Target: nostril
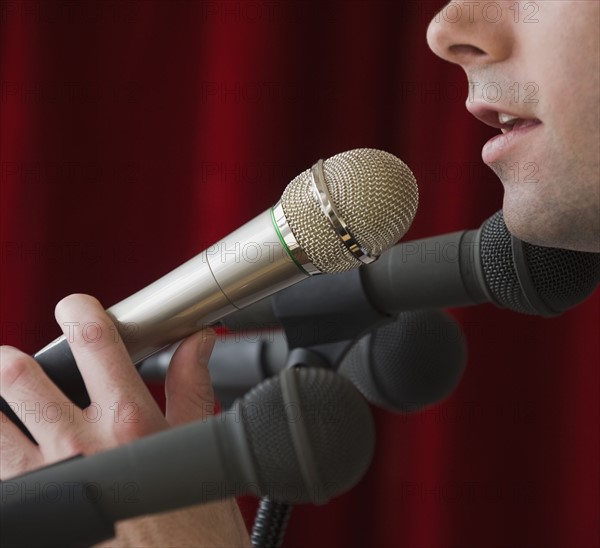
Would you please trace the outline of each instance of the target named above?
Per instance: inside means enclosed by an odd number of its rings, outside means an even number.
[[[477,56],[486,55],[485,51],[475,46],[464,44],[456,44],[448,47],[448,50],[451,55],[459,57],[463,57],[476,55]]]

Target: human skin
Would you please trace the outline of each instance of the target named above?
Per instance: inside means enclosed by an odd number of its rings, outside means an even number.
[[[0,350],[0,394],[7,401],[13,403],[18,415],[39,445],[32,442],[11,422],[0,413],[0,479],[5,480],[28,471],[78,454],[89,455],[176,425],[207,418],[213,412],[214,396],[207,365],[214,343],[214,332],[207,330],[188,337],[177,350],[169,367],[165,383],[166,412],[164,416],[137,372],[120,337],[115,337],[114,325],[98,301],[87,295],[71,295],[57,304],[55,316],[68,340],[94,407],[92,415],[100,419],[89,421],[49,379],[38,364],[30,356],[10,346],[2,346]],[[250,540],[236,503],[233,499],[117,523],[117,537],[100,545],[107,546],[250,546]],[[23,410],[35,409],[37,403],[40,409],[74,409],[60,414],[60,420],[46,420],[44,415],[23,414]],[[85,335],[84,328],[93,325],[93,333]]]
[[[511,233],[523,240],[537,245],[593,252],[600,252],[600,82],[599,55],[600,2],[593,0],[520,2],[510,1],[449,2],[431,21],[427,33],[428,44],[438,56],[463,68],[470,83],[466,105],[468,110],[483,122],[509,132],[494,139],[484,146],[481,157],[498,175],[505,189],[503,208],[505,221]],[[519,119],[513,126],[499,121],[498,113],[513,115]]]

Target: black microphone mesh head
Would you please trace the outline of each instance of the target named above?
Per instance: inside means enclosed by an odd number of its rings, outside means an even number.
[[[524,260],[538,297],[553,314],[558,314],[581,302],[594,291],[600,279],[600,254],[574,251],[544,247],[523,243]],[[499,305],[523,313],[548,315],[545,311],[539,310],[527,298],[517,274],[514,262],[511,235],[504,222],[502,211],[499,211],[484,223],[481,229],[481,257],[484,276],[490,293]]]
[[[280,376],[271,378],[257,386],[242,399],[244,424],[249,444],[255,459],[255,465],[262,492],[267,492],[271,499],[293,503],[310,502],[322,502],[351,488],[362,478],[370,463],[374,449],[374,426],[368,405],[350,382],[333,371],[317,368],[297,368],[283,371],[282,375],[295,375],[300,403],[287,401],[282,392]],[[319,481],[308,485],[303,475],[291,431],[297,421],[303,421],[308,437],[308,447],[303,448],[311,452]],[[286,410],[291,413],[291,418],[286,414]]]
[[[460,326],[446,313],[436,309],[402,312],[395,321],[381,326],[366,335],[353,345],[340,364],[338,371],[351,380],[369,401],[381,407],[394,411],[409,412],[440,401],[449,396],[458,384],[466,365],[467,349]]]

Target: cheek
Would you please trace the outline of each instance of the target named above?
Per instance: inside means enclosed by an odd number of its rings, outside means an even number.
[[[556,5],[556,14],[549,11],[547,15],[548,21],[540,20],[523,39],[531,50],[530,76],[538,90],[537,97],[540,102],[531,106],[536,109],[553,134],[562,140],[562,147],[575,150],[574,156],[579,157],[589,151],[590,137],[595,136],[597,146],[599,131],[598,118],[600,114],[600,51],[598,47],[598,34],[597,17],[581,6],[562,1],[548,4]],[[589,2],[596,5],[598,10],[599,2]],[[548,36],[555,37],[549,41]]]
[[[572,170],[580,170],[585,166],[597,165],[600,136],[600,127],[597,122],[600,115],[598,88],[591,90],[586,88],[586,83],[581,83],[580,89],[571,89],[572,97],[568,97],[565,93],[560,94],[553,103],[552,113],[548,114],[548,128],[552,141],[551,146],[553,151],[560,154],[565,160],[570,162]]]

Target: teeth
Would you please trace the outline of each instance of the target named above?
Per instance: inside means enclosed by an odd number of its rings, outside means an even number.
[[[498,115],[498,119],[500,124],[514,125],[514,124],[518,118],[518,116],[514,116],[507,114],[503,113],[499,113]]]

